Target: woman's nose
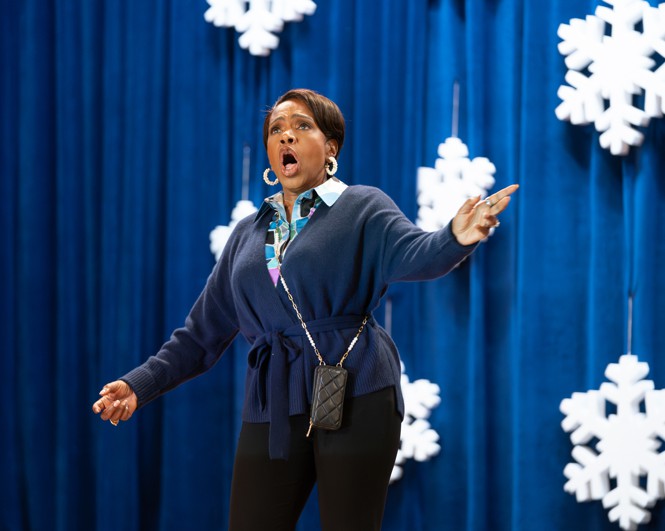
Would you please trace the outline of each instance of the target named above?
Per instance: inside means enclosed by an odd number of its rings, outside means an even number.
[[[290,132],[286,131],[285,131],[282,136],[281,140],[279,141],[283,144],[288,143],[290,144],[294,142],[294,138],[292,134]]]

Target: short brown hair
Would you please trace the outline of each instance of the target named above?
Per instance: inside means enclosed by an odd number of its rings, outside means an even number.
[[[269,123],[270,117],[274,109],[283,102],[293,100],[298,100],[308,106],[312,113],[316,124],[325,136],[327,140],[335,140],[337,143],[337,155],[338,157],[344,141],[345,125],[345,120],[338,106],[331,100],[319,93],[308,89],[292,89],[280,96],[271,108],[267,111],[263,127],[263,137],[264,145],[267,149],[267,141],[269,133]]]

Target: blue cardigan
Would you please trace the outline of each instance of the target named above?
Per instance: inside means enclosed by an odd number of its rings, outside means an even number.
[[[252,423],[270,422],[270,454],[272,458],[288,458],[289,428],[288,416],[307,413],[311,397],[313,371],[318,362],[281,284],[274,287],[265,263],[264,248],[272,209],[261,209],[258,214],[247,217],[237,224],[205,287],[186,319],[184,327],[177,329],[156,355],[121,378],[128,383],[137,395],[140,407],[162,394],[211,368],[230,344],[239,331],[252,346],[248,355],[243,420]],[[390,198],[376,187],[349,186],[332,206],[322,203],[297,238],[290,244],[282,265],[282,273],[319,350],[328,364],[337,364],[354,336],[364,316],[376,309],[391,282],[428,280],[444,275],[472,251],[476,246],[462,246],[456,240],[449,225],[438,232],[424,232],[407,219]],[[346,395],[359,396],[391,386],[395,386],[399,413],[403,415],[399,356],[396,346],[383,328],[371,318],[344,365],[349,373]]]

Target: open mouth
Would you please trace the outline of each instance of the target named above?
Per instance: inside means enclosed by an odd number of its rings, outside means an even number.
[[[296,168],[298,163],[297,159],[293,153],[287,151],[282,154],[282,165],[283,171],[287,174],[293,172]]]

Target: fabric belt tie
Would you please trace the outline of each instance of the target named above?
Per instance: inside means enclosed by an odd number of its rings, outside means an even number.
[[[258,381],[258,398],[261,409],[265,410],[267,398],[269,410],[269,455],[271,459],[288,459],[290,440],[289,408],[290,398],[288,387],[289,365],[302,354],[299,344],[289,338],[307,336],[301,325],[297,324],[280,331],[270,331],[256,338],[248,355],[249,367],[257,371]],[[310,333],[317,333],[359,328],[365,316],[340,316],[306,322]],[[266,381],[269,381],[269,397],[266,396]],[[374,322],[371,316],[368,325]],[[341,356],[344,352],[334,353]]]

